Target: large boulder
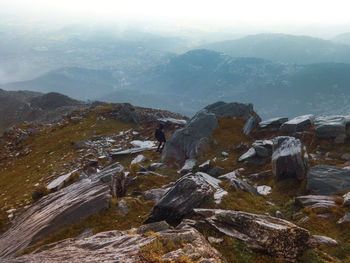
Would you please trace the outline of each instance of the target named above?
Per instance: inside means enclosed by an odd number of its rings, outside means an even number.
[[[135,107],[128,103],[120,103],[122,104],[117,104],[110,112],[110,118],[118,120],[129,123],[136,123],[136,124],[140,123],[141,119],[140,116],[140,112]]]
[[[176,229],[172,229],[164,222],[158,222],[148,225],[144,225],[137,229],[131,229],[127,231],[119,231],[117,230],[99,233],[90,237],[79,239],[69,239],[45,246],[30,254],[15,258],[2,260],[3,263],[22,263],[26,262],[59,263],[84,262],[125,263],[151,262],[152,258],[156,253],[162,262],[176,262],[185,256],[194,262],[226,262],[220,253],[208,243],[203,235],[202,235],[195,229],[185,224]],[[164,247],[170,243],[174,245],[166,248],[171,251],[166,252],[160,249],[158,250],[151,249],[155,245]],[[157,233],[153,235],[144,235],[150,231]]]
[[[148,223],[160,221],[165,220],[172,225],[176,225],[181,222],[182,218],[186,215],[192,212],[192,208],[201,207],[199,206],[212,198],[214,192],[211,185],[207,182],[205,177],[201,176],[192,174],[187,174],[176,181],[175,185],[170,189],[166,193],[160,200],[153,208],[148,219],[145,221]]]
[[[315,119],[315,132],[318,138],[323,139],[335,139],[335,142],[342,143],[348,135],[347,129],[348,131],[349,127],[350,121],[350,116],[320,116]]]
[[[319,195],[333,195],[342,194],[350,190],[350,170],[338,168],[333,166],[317,166],[310,168],[307,174],[307,189],[313,193]]]
[[[309,195],[305,196],[300,196],[296,197],[295,202],[302,207],[315,208],[329,208],[335,206],[336,206],[336,204],[334,200],[334,197],[330,196],[316,195]]]
[[[295,261],[307,248],[319,245],[316,238],[313,237],[308,230],[299,227],[285,220],[265,215],[254,214],[238,211],[207,209],[194,209],[195,213],[203,217],[207,223],[215,229],[223,234],[236,239],[242,242],[250,248],[262,251],[276,257],[282,258],[288,261]]]
[[[77,182],[67,187],[43,197],[24,212],[15,220],[9,230],[0,236],[0,257],[6,257],[13,256],[22,250],[64,227],[76,223],[89,216],[97,213],[108,208],[111,196],[111,191],[113,184],[108,185],[104,182],[113,182],[113,176],[120,173],[124,168],[118,164],[115,164],[97,174],[93,175],[89,178]],[[106,180],[109,176],[110,180]]]
[[[314,119],[314,115],[302,115],[304,116],[299,116],[292,119],[282,124],[280,128],[281,131],[289,134],[293,134],[297,132],[299,132],[311,127],[313,123]]]
[[[273,173],[277,179],[291,178],[295,178],[301,181],[305,176],[307,168],[306,157],[305,159],[302,150],[302,146],[300,140],[293,137],[283,136],[278,136],[273,141],[272,167]]]
[[[218,102],[208,106],[196,114],[183,129],[177,130],[167,142],[163,150],[162,157],[162,161],[167,162],[172,162],[180,166],[188,159],[195,159],[196,157],[201,156],[208,147],[208,140],[212,135],[218,124],[218,120],[217,117],[228,118],[236,118],[240,117],[247,121],[252,117],[259,118],[253,110],[253,106],[250,104],[232,103]],[[245,127],[245,132],[250,132],[254,127]]]

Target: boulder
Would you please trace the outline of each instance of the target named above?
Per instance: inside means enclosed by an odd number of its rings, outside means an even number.
[[[334,206],[336,206],[336,204],[334,200],[334,197],[319,195],[308,195],[306,196],[300,196],[296,197],[295,202],[302,207],[315,208],[328,208]]]
[[[282,124],[288,121],[288,118],[282,117],[276,117],[278,118],[273,118],[263,121],[259,123],[259,128],[263,129],[267,129],[272,130],[274,131],[279,129]]]
[[[64,175],[60,176],[51,182],[47,185],[47,189],[50,191],[55,191],[61,189],[64,185],[66,183],[70,180],[71,180],[71,177],[79,170],[77,169],[74,170]]]
[[[219,204],[220,203],[223,196],[227,194],[227,192],[223,189],[220,187],[221,180],[215,178],[207,174],[202,172],[198,172],[197,174],[196,172],[196,176],[201,177],[209,184],[211,185],[211,186],[215,191],[214,195],[214,199],[215,203]]]
[[[148,223],[160,221],[165,220],[169,223],[173,225],[180,223],[183,217],[188,214],[192,212],[192,209],[198,207],[202,204],[209,200],[213,197],[214,192],[211,185],[207,182],[205,178],[192,174],[187,174],[179,179],[166,193],[153,208],[148,219],[145,221]]]
[[[207,223],[215,229],[223,234],[241,241],[251,249],[259,250],[269,254],[274,257],[282,258],[288,261],[295,261],[309,246],[309,241],[311,237],[310,232],[285,220],[265,215],[254,214],[238,211],[207,209],[194,209],[195,214],[203,217]]]
[[[198,170],[202,172],[206,172],[211,168],[211,164],[210,160],[208,160],[206,161],[197,167],[200,169]]]
[[[33,253],[16,258],[8,259],[4,259],[0,262],[7,263],[25,262],[60,263],[83,262],[127,263],[151,262],[152,258],[146,258],[152,252],[146,248],[148,247],[171,244],[174,246],[168,247],[166,253],[161,250],[155,251],[152,253],[159,253],[160,260],[166,262],[180,262],[185,256],[194,262],[222,262],[226,262],[223,258],[221,254],[206,241],[205,237],[195,229],[187,225],[176,229],[170,229],[168,225],[164,222],[158,222],[156,223],[142,226],[137,229],[132,229],[125,231],[113,230],[115,231],[102,232],[87,238],[81,239],[68,239],[52,244],[44,246]],[[145,235],[145,233],[150,231],[155,232],[155,235]]]
[[[343,217],[337,221],[337,224],[341,224],[348,223],[350,222],[350,213],[346,213],[344,216],[345,217]]]
[[[299,116],[292,119],[288,121],[283,123],[280,128],[281,132],[287,133],[290,134],[294,134],[294,133],[302,131],[311,127],[313,123],[314,119],[314,115],[302,115],[304,116]]]
[[[350,192],[349,192],[345,194],[344,193],[343,198],[344,198],[343,205],[345,207],[349,207],[350,205]]]
[[[350,116],[320,116],[315,119],[315,132],[318,138],[323,139],[335,139],[336,142],[340,143],[344,142],[344,141],[347,136],[347,132],[348,126],[350,122]]]
[[[238,161],[241,162],[246,161],[248,159],[252,158],[256,156],[256,151],[254,147],[251,147],[248,151],[241,156],[239,157]]]
[[[249,135],[259,124],[260,121],[261,123],[261,118],[259,116],[255,115],[256,116],[251,116],[245,124],[243,128],[243,132],[245,135]]]
[[[337,241],[331,238],[324,236],[314,235],[309,239],[308,246],[312,248],[312,247],[316,248],[320,246],[333,247],[335,247],[339,245]]]
[[[191,173],[194,167],[195,167],[196,161],[195,159],[187,159],[185,162],[184,166],[178,171],[178,173],[183,175],[189,173],[190,171]]]
[[[249,183],[245,182],[238,178],[232,178],[230,179],[229,180],[229,184],[232,189],[236,191],[246,191],[250,192],[255,195],[258,195],[258,193],[255,188],[250,185]]]
[[[131,161],[131,164],[135,164],[143,162],[147,160],[147,159],[144,155],[140,154]]]
[[[225,169],[219,166],[215,166],[210,169],[209,170],[207,173],[212,176],[216,177],[223,174],[225,170]]]
[[[120,103],[122,104],[117,104],[110,112],[110,118],[117,120],[118,120],[129,123],[134,123],[139,124],[141,120],[140,119],[140,113],[135,107],[128,103]]]
[[[315,194],[320,195],[333,195],[342,194],[350,190],[350,170],[339,168],[332,166],[317,166],[310,168],[307,174],[307,184],[306,186],[308,190]]]
[[[176,131],[167,142],[162,153],[162,162],[172,162],[179,165],[182,165],[186,159],[194,159],[197,157],[201,156],[208,147],[208,140],[212,135],[218,124],[217,117],[228,118],[236,118],[240,117],[246,120],[253,116],[257,116],[253,110],[253,106],[251,104],[231,103],[218,102],[208,106],[196,114],[187,124],[184,128]]]
[[[282,136],[276,137],[273,141],[272,168],[273,173],[277,180],[288,178],[295,178],[301,181],[305,176],[307,168],[307,164],[304,158],[302,151],[302,146],[300,140],[293,137]]]
[[[258,140],[254,142],[253,145],[252,145],[256,152],[256,154],[258,157],[265,158],[271,155],[273,146],[273,141],[269,140]]]
[[[0,258],[13,256],[29,246],[34,244],[40,240],[57,231],[63,227],[76,223],[89,216],[109,207],[109,201],[111,197],[110,188],[101,181],[99,177],[95,179],[85,179],[77,182],[67,187],[43,197],[20,215],[15,221],[8,231],[1,235],[0,240]]]
[[[270,186],[264,185],[260,185],[262,186],[257,186],[256,190],[260,195],[264,195],[265,196],[270,194],[272,189]]]
[[[127,203],[125,199],[123,199],[119,201],[118,204],[118,205],[117,209],[119,214],[124,215],[128,213],[129,209],[127,205]]]

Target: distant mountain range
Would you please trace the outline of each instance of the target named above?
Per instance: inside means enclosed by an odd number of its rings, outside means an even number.
[[[349,113],[350,109],[348,102],[350,98],[350,64],[338,63],[323,63],[303,65],[280,63],[258,58],[233,58],[218,52],[207,50],[194,50],[181,55],[173,57],[168,62],[136,74],[120,77],[119,72],[104,70],[92,70],[80,68],[66,68],[53,71],[31,81],[7,84],[0,87],[8,90],[28,89],[36,91],[47,92],[53,91],[63,93],[79,100],[85,99],[115,102],[129,102],[136,105],[163,108],[189,115],[189,116],[202,107],[217,100],[252,102],[260,115],[265,118],[282,114],[289,117],[307,112],[321,114],[326,111],[330,114]]]
[[[233,57],[256,57],[284,63],[308,64],[329,62],[350,63],[350,46],[344,44],[349,44],[350,42],[342,41],[335,42],[307,36],[298,36],[282,34],[260,34],[256,35],[251,35],[238,39],[219,42],[214,43],[203,46],[203,48],[209,49],[224,53]],[[345,36],[339,36],[338,39],[345,39]]]

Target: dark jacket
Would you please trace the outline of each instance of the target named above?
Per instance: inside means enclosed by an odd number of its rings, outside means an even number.
[[[165,135],[162,129],[158,127],[155,132],[155,138],[158,140],[156,141],[162,142],[166,142]]]

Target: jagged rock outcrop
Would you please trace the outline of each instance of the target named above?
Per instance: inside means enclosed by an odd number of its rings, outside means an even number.
[[[307,164],[305,160],[304,155],[302,151],[302,146],[300,140],[293,137],[281,136],[277,137],[273,140],[274,145],[273,146],[272,165],[272,169],[273,173],[278,180],[290,177],[293,177],[301,181],[305,176],[307,169]]]
[[[334,139],[336,143],[343,143],[346,138],[347,139],[350,122],[350,116],[320,116],[322,117],[317,117],[315,120],[315,132],[318,138],[323,139]]]
[[[141,120],[140,113],[135,107],[128,103],[120,103],[122,104],[117,104],[114,108],[110,113],[110,117],[113,119],[120,120],[125,122],[129,122],[139,124]]]
[[[310,168],[307,174],[307,189],[313,193],[319,195],[332,195],[341,194],[345,192],[350,190],[350,170],[339,168],[332,166],[316,166],[311,168]]]
[[[278,118],[273,118],[263,121],[259,123],[259,128],[262,129],[273,131],[277,131],[281,126],[284,123],[288,121],[288,118],[282,117],[276,117]]]
[[[218,102],[208,106],[196,114],[183,129],[177,130],[167,142],[162,154],[162,161],[175,163],[179,165],[182,165],[186,159],[194,159],[199,156],[201,156],[208,146],[208,139],[213,133],[218,124],[217,116],[225,118],[231,117],[234,118],[240,117],[247,121],[250,117],[259,118],[253,110],[253,106],[251,104],[231,103]]]
[[[299,132],[311,127],[313,123],[314,119],[314,115],[303,115],[294,118],[288,121],[283,123],[280,128],[281,131],[288,134],[293,134],[297,132]]]
[[[148,223],[160,221],[165,220],[169,223],[173,225],[180,223],[183,217],[188,214],[191,213],[193,208],[198,207],[213,197],[213,191],[211,185],[201,176],[196,175],[192,174],[187,174],[176,181],[175,185],[169,189],[166,193],[160,200],[153,208],[148,219],[145,221]]]
[[[95,262],[114,263],[133,263],[146,262],[147,254],[147,246],[157,242],[165,246],[170,242],[175,246],[167,253],[162,255],[160,251],[154,251],[153,253],[159,252],[159,260],[175,260],[185,256],[189,259],[204,263],[210,262],[217,263],[222,263],[226,262],[220,253],[207,242],[203,235],[193,228],[185,224],[176,229],[171,229],[164,221],[151,224],[142,226],[137,229],[132,229],[128,231],[112,231],[104,232],[82,239],[69,239],[45,246],[30,254],[14,259],[1,261],[5,263],[32,263],[36,262],[47,263]],[[157,234],[151,235],[145,235],[149,230]]]
[[[293,224],[285,220],[265,215],[254,214],[238,211],[207,209],[194,209],[195,214],[202,216],[208,224],[223,234],[236,239],[242,242],[252,249],[263,251],[275,257],[283,258],[288,261],[294,261],[310,246],[311,242],[313,247],[321,244],[314,241],[317,239],[312,236],[309,231]]]
[[[68,225],[78,222],[86,217],[99,212],[109,207],[109,201],[111,197],[111,188],[120,189],[117,182],[112,178],[121,174],[123,169],[119,164],[115,164],[96,174],[88,178],[77,182],[67,187],[43,197],[39,201],[35,203],[18,217],[8,231],[1,235],[0,240],[0,257],[8,257],[13,256],[27,247],[34,244],[48,235]],[[110,186],[104,184],[109,182]]]

